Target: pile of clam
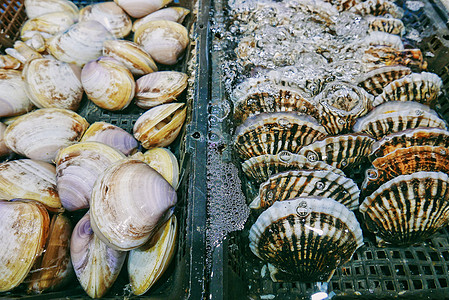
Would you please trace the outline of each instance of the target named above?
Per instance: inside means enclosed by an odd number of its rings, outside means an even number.
[[[250,250],[267,264],[272,280],[329,281],[337,267],[350,260],[355,250],[363,245],[362,229],[353,211],[361,217],[367,228],[386,243],[409,245],[423,241],[449,222],[447,183],[448,133],[446,124],[433,109],[441,92],[442,81],[436,74],[425,72],[426,64],[419,49],[404,49],[401,37],[405,29],[401,19],[403,12],[396,4],[387,0],[349,1],[285,1],[281,3],[269,1],[230,1],[232,10],[230,30],[241,34],[232,39],[243,79],[236,85],[230,84],[229,94],[234,106],[234,120],[237,126],[234,133],[233,145],[248,181],[248,196],[255,185],[258,191],[250,206],[255,220],[249,232]],[[363,170],[370,161],[373,166],[366,171],[366,177],[359,190]]]
[[[176,157],[167,147],[177,138],[184,124],[187,108],[176,100],[187,86],[188,75],[178,71],[158,71],[158,65],[172,65],[180,61],[189,43],[188,30],[181,24],[190,10],[181,7],[167,6],[171,1],[150,0],[143,3],[130,0],[96,3],[80,9],[69,0],[24,0],[28,19],[21,28],[21,38],[0,59],[0,155],[12,159],[0,163],[0,292],[23,288],[30,292],[40,293],[60,288],[75,276],[88,295],[94,298],[102,297],[113,285],[122,268],[128,253],[127,266],[132,292],[138,296],[147,292],[165,271],[174,255],[178,226],[174,210],[177,200],[176,191],[179,179],[179,165]],[[101,108],[110,111],[122,110],[133,103],[144,110],[135,123],[132,134],[117,126],[104,122],[88,123],[77,111],[84,96]],[[73,229],[70,219],[77,222]],[[145,148],[144,154],[137,150]]]

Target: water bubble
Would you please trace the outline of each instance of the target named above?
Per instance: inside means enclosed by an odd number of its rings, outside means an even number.
[[[316,188],[319,190],[323,190],[325,187],[325,183],[320,181],[321,182],[317,182],[316,184]]]
[[[302,219],[307,217],[310,213],[310,209],[308,206],[306,201],[304,200],[303,200],[299,202],[297,207],[296,210],[298,217]]]
[[[378,178],[378,174],[377,170],[373,169],[368,169],[366,172],[366,176],[369,178],[367,179],[374,180]]]
[[[319,157],[317,153],[313,151],[308,151],[306,155],[307,160],[311,162],[315,162],[319,160]]]
[[[292,159],[293,155],[293,154],[288,151],[281,151],[278,155],[280,161],[287,164],[288,163],[290,163]]]
[[[341,166],[343,167],[347,166],[348,163],[346,159],[343,159],[341,162]]]
[[[278,121],[278,124],[283,127],[290,128],[292,127],[292,125],[290,121],[286,119],[282,118],[281,117]]]
[[[417,116],[420,116],[424,114],[425,113],[421,110],[416,110],[415,112]]]

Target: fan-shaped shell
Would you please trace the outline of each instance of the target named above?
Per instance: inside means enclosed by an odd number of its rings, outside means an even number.
[[[367,0],[356,5],[349,10],[350,11],[359,14],[363,16],[367,15],[380,16],[389,15],[394,18],[401,19],[404,13],[403,9],[398,6],[393,2],[388,0]]]
[[[366,37],[363,42],[368,47],[377,47],[382,46],[387,48],[391,48],[397,50],[403,50],[404,48],[403,42],[399,36],[379,31],[373,31],[367,36]]]
[[[80,141],[82,142],[89,141],[96,142],[100,142],[110,146],[120,151],[125,155],[129,155],[136,150],[138,146],[138,142],[130,133],[119,127],[109,123],[103,122],[96,122],[91,124],[85,132]]]
[[[373,105],[376,106],[389,101],[414,101],[425,104],[430,106],[434,106],[443,84],[441,78],[433,73],[423,72],[421,73],[413,73],[402,78],[392,82],[385,87],[382,93],[375,98]]]
[[[375,96],[381,94],[385,86],[386,86],[391,82],[398,79],[402,78],[407,75],[411,74],[411,69],[407,67],[398,65],[400,66],[387,66],[378,68],[367,72],[362,74],[358,79],[358,85],[364,88],[366,91]]]
[[[91,227],[89,211],[80,220],[76,225],[73,232],[70,245],[71,260],[79,283],[89,296],[93,298],[99,298],[103,296],[114,283],[118,276],[125,260],[127,252],[114,250],[101,241],[94,233]]]
[[[363,132],[368,134],[377,139],[379,139],[386,135],[396,132],[402,131],[406,129],[422,127],[435,127],[445,129],[447,128],[445,121],[439,118],[438,114],[427,106],[416,102],[411,101],[403,102],[394,101],[390,102],[387,102],[374,108],[370,113],[358,119],[353,128],[354,132]]]
[[[136,81],[136,105],[144,109],[148,109],[158,105],[175,101],[177,96],[181,94],[187,86],[188,75],[184,73],[175,71],[161,71],[148,74],[141,77]]]
[[[141,76],[158,70],[157,66],[152,58],[142,47],[135,43],[127,40],[108,40],[103,43],[103,56],[109,56],[119,61],[129,69],[133,75]]]
[[[356,249],[363,245],[362,234],[359,223],[352,212],[343,205],[330,198],[312,197],[294,199],[289,201],[276,202],[259,216],[249,232],[250,248],[255,255],[279,269],[302,281],[329,281],[337,267],[349,261]]]
[[[405,28],[403,23],[400,19],[388,17],[372,17],[368,19],[368,31],[378,31],[385,32],[391,34],[402,36],[405,31]]]
[[[130,17],[126,14],[122,8],[112,1],[105,2],[97,3],[83,7],[80,11],[80,21],[94,20],[99,22],[111,33],[117,38],[124,38],[131,32],[132,24]]]
[[[154,107],[146,112],[138,118],[133,128],[134,136],[137,140],[141,142],[142,146],[147,149],[154,147],[165,147],[172,143],[176,138],[181,130],[186,117],[186,108],[183,108],[185,103],[167,103],[169,104],[164,104]]]
[[[97,236],[110,247],[119,250],[130,250],[140,247],[150,239],[161,223],[165,222],[171,215],[177,200],[175,189],[158,173],[152,168],[142,161],[133,159],[124,159],[108,167],[97,180],[93,188],[91,199],[91,226]]]
[[[370,151],[371,147],[375,140],[367,135],[361,134],[345,134],[347,135],[342,135],[324,138],[322,141],[317,141],[301,149],[298,154],[303,155],[311,162],[323,161],[337,168],[342,169],[351,168],[355,165],[361,163],[366,158]]]
[[[171,3],[174,0],[149,0],[145,1],[137,0],[114,0],[115,4],[116,3],[126,11],[131,17],[136,18],[140,18],[149,14]]]
[[[7,69],[0,69],[0,117],[4,117],[18,115],[23,114],[29,111],[33,108],[33,104],[28,97],[25,92],[25,83],[21,76],[22,76],[20,71]]]
[[[44,206],[36,202],[30,201],[15,201],[11,202],[0,200],[0,209],[2,220],[0,223],[0,243],[2,246],[0,249],[0,292],[4,292],[12,289],[19,285],[25,278],[32,267],[38,256],[42,254],[48,233],[49,225],[50,221],[48,213]]]
[[[277,112],[275,113],[261,113],[248,118],[245,122],[236,129],[234,141],[234,148],[242,159],[246,160],[252,157],[267,154],[276,154],[284,150],[293,153],[297,153],[302,147],[311,143],[316,140],[324,138],[327,134],[324,128],[312,117],[305,115],[300,115],[295,112]]]
[[[136,20],[133,24],[132,31],[136,31],[138,27],[139,27],[147,22],[157,20],[164,20],[176,22],[182,24],[185,18],[190,12],[190,10],[182,7],[168,7],[156,11],[147,15],[142,18]]]
[[[291,170],[270,176],[268,180],[260,185],[259,196],[252,202],[250,207],[255,208],[265,208],[269,207],[276,201],[284,201],[299,197],[316,196],[334,199],[340,203],[344,204],[348,209],[353,210],[358,209],[358,199],[360,192],[354,181],[343,175],[335,173],[331,171],[313,170]]]
[[[82,142],[67,147],[59,151],[55,160],[56,166],[56,176],[58,193],[62,204],[67,210],[72,211],[89,207],[92,189],[95,182],[99,175],[110,165],[115,162],[125,158],[123,154],[108,145],[96,142]]]
[[[427,67],[427,63],[424,59],[423,55],[420,49],[407,49],[399,50],[391,47],[385,46],[379,46],[375,47],[370,47],[363,52],[362,58],[362,62],[366,70],[367,71],[379,68],[380,67],[399,65],[407,66],[411,68],[415,68],[421,70],[425,70]]]
[[[242,163],[242,169],[245,174],[255,182],[259,184],[267,180],[271,175],[290,170],[299,170],[303,169],[310,170],[320,170],[331,171],[337,174],[344,175],[344,174],[341,170],[321,161],[310,162],[305,156],[291,153],[287,151],[282,151],[275,155],[268,154],[252,157]]]
[[[89,125],[84,118],[72,111],[64,109],[54,108],[45,108],[36,110],[18,118],[6,129],[4,138],[6,145],[16,153],[20,154],[29,158],[49,162],[54,161],[57,151],[78,141]]]
[[[449,223],[449,178],[447,174],[440,172],[418,172],[408,175],[401,175],[387,182],[381,186],[371,195],[366,198],[360,206],[360,210],[364,215],[368,229],[381,238],[383,243],[406,246],[421,242],[428,238],[439,229],[445,226]]]
[[[69,109],[76,111],[81,103],[83,93],[83,89],[80,78],[81,72],[80,67],[53,59],[41,58],[33,60],[26,64],[22,74],[25,81],[26,93],[33,104],[40,108],[48,108],[52,107]]]
[[[71,14],[74,18],[78,18],[79,11],[78,7],[71,1],[67,0],[44,0],[46,1],[38,0],[24,0],[25,9],[26,13],[29,19],[32,19],[41,15],[54,12],[58,12],[62,11]]]
[[[168,267],[174,255],[176,243],[178,223],[175,215],[173,215],[161,229],[153,239],[154,241],[151,245],[147,245],[141,248],[132,250],[130,252],[128,260],[128,272],[132,291],[136,295],[141,295],[147,292],[164,273]]]
[[[35,200],[43,204],[49,209],[54,211],[61,208],[61,204],[56,187],[56,179],[55,177],[56,171],[54,166],[48,163],[27,159],[7,161],[0,164],[0,199],[10,200],[15,198],[19,198]]]

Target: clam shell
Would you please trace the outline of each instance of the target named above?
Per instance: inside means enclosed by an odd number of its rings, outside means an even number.
[[[386,86],[391,82],[404,77],[405,76],[411,74],[411,69],[407,67],[403,66],[384,66],[386,67],[381,67],[363,74],[358,78],[358,85],[365,89],[366,91],[375,96],[381,94],[385,86]]]
[[[73,25],[64,32],[56,35],[48,41],[48,50],[56,59],[69,63],[74,63],[81,66],[92,60],[94,60],[101,56],[104,41],[113,39],[113,35],[100,23],[96,21],[91,20],[89,21],[82,21]]]
[[[134,137],[141,142],[142,146],[147,149],[155,147],[164,147],[170,145],[176,138],[181,130],[186,117],[186,108],[184,107],[184,103],[169,103],[157,106],[149,110],[138,118],[133,128]]]
[[[59,210],[62,207],[61,202],[56,189],[56,171],[54,166],[48,163],[27,159],[22,159],[4,162],[0,164],[0,199],[10,200],[16,198],[31,199],[39,202],[45,205],[49,209],[53,211]]]
[[[92,230],[90,220],[90,216],[88,211],[80,220],[75,227],[72,235],[70,247],[71,258],[75,273],[80,284],[89,296],[93,298],[99,298],[103,296],[114,283],[118,276],[125,260],[127,252],[119,251],[110,248],[97,237]]]
[[[441,171],[449,173],[449,148],[436,146],[411,146],[413,147],[400,148],[382,157],[378,157],[372,162],[373,168],[367,170],[365,180],[362,185],[363,193],[364,195],[368,195],[381,185],[397,176],[410,174],[421,171]]]
[[[366,158],[370,151],[371,147],[375,140],[367,135],[363,134],[346,134],[343,135],[328,137],[320,141],[316,141],[309,145],[302,148],[298,154],[305,156],[310,162],[323,161],[339,169],[349,169],[362,162]]]
[[[182,7],[168,7],[156,11],[147,15],[142,18],[135,20],[132,27],[132,31],[136,31],[139,27],[147,22],[151,21],[160,20],[164,20],[176,22],[182,24],[185,18],[190,12],[190,10]]]
[[[72,277],[73,273],[73,269],[70,257],[70,238],[72,231],[71,221],[65,216],[61,214],[53,215],[49,228],[49,231],[44,253],[38,258],[29,274],[31,275],[26,280],[28,283],[28,291],[31,291],[35,293],[41,293],[45,291],[54,290],[63,287]]]
[[[7,54],[5,55],[0,55],[0,68],[3,69],[9,69],[18,70],[22,67],[22,63],[18,60],[15,58]]]
[[[0,69],[0,117],[4,117],[18,115],[23,114],[29,111],[33,108],[33,104],[28,97],[25,92],[25,83],[21,76],[21,72],[16,70]]]
[[[363,132],[377,139],[379,139],[386,135],[396,132],[402,131],[406,129],[422,127],[435,127],[445,129],[447,128],[445,121],[439,118],[437,113],[425,105],[417,102],[409,101],[405,102],[391,101],[378,106],[366,115],[358,119],[353,128],[354,132]]]
[[[438,96],[439,96],[443,83],[440,77],[433,73],[423,72],[421,73],[413,73],[402,78],[392,82],[385,87],[382,93],[375,98],[373,105],[376,106],[389,101],[414,101],[425,104],[430,106],[434,106]]]
[[[139,76],[154,72],[158,70],[157,66],[154,61],[151,57],[142,47],[135,43],[127,40],[108,40],[103,43],[103,55],[112,57],[119,61],[129,69],[133,75]]]
[[[315,99],[320,105],[320,124],[325,127],[327,132],[332,135],[348,132],[355,122],[357,118],[367,113],[371,109],[372,105],[373,97],[359,87],[343,82],[334,81],[327,84],[324,89]]]
[[[91,124],[85,132],[80,141],[82,142],[89,141],[96,142],[100,142],[110,146],[120,151],[125,155],[129,155],[135,151],[138,147],[138,143],[136,139],[129,133],[123,129],[117,126],[104,122],[96,122]]]
[[[378,157],[385,156],[399,148],[405,148],[413,146],[440,146],[449,148],[449,131],[438,128],[417,128],[415,129],[409,129],[388,135],[377,141],[373,144],[370,156],[371,156],[372,160]]]
[[[143,161],[146,163],[160,174],[176,189],[178,185],[179,179],[179,166],[178,161],[176,157],[169,149],[165,148],[153,148],[143,153]]]
[[[288,151],[292,153],[297,153],[302,147],[311,143],[316,140],[324,138],[327,134],[324,128],[312,117],[305,115],[300,115],[295,112],[278,112],[274,113],[263,113],[250,117],[241,125],[236,130],[234,140],[234,147],[241,159],[246,160],[252,157],[267,154],[276,154],[282,151]]]
[[[12,153],[12,149],[11,151],[6,145],[4,141],[4,131],[6,130],[7,126],[4,124],[0,122],[0,157],[7,155]]]
[[[26,13],[29,19],[32,19],[44,14],[63,11],[63,12],[70,13],[74,18],[78,19],[79,10],[77,6],[71,1],[65,0],[44,0],[46,1],[38,0],[24,0],[25,9]]]
[[[128,259],[128,271],[132,292],[136,295],[141,295],[147,292],[164,273],[168,267],[175,253],[178,223],[175,215],[173,215],[160,230],[159,235],[154,238],[155,242],[151,245],[142,248],[131,250]],[[147,247],[149,249],[142,249]]]
[[[242,170],[248,177],[258,184],[259,184],[267,180],[272,174],[276,174],[284,171],[305,169],[310,170],[320,170],[331,171],[341,175],[345,175],[341,170],[336,168],[321,161],[310,162],[305,156],[291,153],[287,151],[282,151],[275,155],[268,154],[252,157],[242,163]]]
[[[400,19],[388,17],[373,17],[368,19],[368,31],[379,31],[401,36],[404,34],[405,30],[404,24],[403,23]]]
[[[47,48],[45,38],[42,36],[46,34],[45,33],[37,32],[34,31],[30,33],[26,33],[27,36],[22,38],[29,47],[40,53],[44,53],[45,52]]]
[[[4,292],[12,289],[19,285],[25,278],[32,267],[37,257],[42,254],[48,233],[48,229],[50,221],[48,213],[44,206],[36,202],[30,201],[15,201],[11,202],[0,200],[0,208],[2,219],[0,223],[0,243],[2,246],[0,249],[0,292]]]
[[[175,22],[163,20],[148,21],[137,29],[134,35],[134,42],[142,46],[146,52],[148,52],[156,62],[166,65],[171,65],[175,64],[186,48],[189,43],[189,38],[187,29],[182,25]]]
[[[250,249],[259,258],[270,263],[282,271],[302,281],[329,281],[337,267],[350,260],[355,250],[363,245],[363,240],[361,228],[354,214],[343,205],[330,198],[311,197],[293,199],[289,201],[276,202],[261,214],[249,231]]]
[[[137,248],[143,245],[153,236],[160,224],[165,222],[171,215],[177,200],[175,189],[158,173],[152,168],[142,161],[133,159],[124,159],[108,167],[97,180],[93,188],[91,199],[91,226],[96,235],[109,246],[118,250],[129,250]]]
[[[76,22],[78,21],[78,16],[73,14],[73,12],[65,11],[57,11],[44,14],[28,20],[22,25],[20,33],[22,40],[26,41],[29,37],[29,32],[42,32],[46,33],[50,35],[54,35],[63,31],[67,29]]]
[[[331,171],[313,170],[292,170],[270,176],[268,180],[260,185],[259,191],[259,195],[250,206],[252,208],[268,208],[275,202],[288,200],[299,197],[316,196],[334,199],[340,203],[344,204],[348,209],[353,210],[358,209],[358,200],[360,192],[354,181],[343,175],[335,173]]]
[[[134,98],[136,85],[132,74],[123,64],[111,57],[101,57],[96,60],[88,62],[83,68],[81,74],[81,79],[82,85],[87,96],[91,101],[101,108],[112,111],[121,110],[125,108],[130,104],[132,99]]]
[[[38,58],[42,58],[42,55],[34,49],[32,48],[22,41],[19,40],[14,43],[14,48],[9,48],[5,49],[5,53],[10,55],[14,57],[22,63],[24,64],[34,59]]]
[[[366,224],[369,230],[373,232],[382,239],[381,243],[385,243],[403,246],[408,246],[413,244],[422,242],[431,236],[435,232],[449,223],[449,194],[448,190],[449,178],[447,174],[440,172],[418,172],[410,175],[401,175],[387,182],[381,186],[371,195],[366,198],[360,206],[360,212],[364,213]]]
[[[122,8],[112,1],[105,2],[97,3],[86,6],[80,10],[80,16],[79,14],[80,21],[94,20],[99,22],[111,33],[117,38],[123,38],[131,32],[132,24],[130,17],[126,14]]]
[[[105,144],[94,142],[82,142],[67,147],[59,151],[55,161],[56,165],[56,177],[58,193],[62,204],[67,210],[72,211],[89,207],[92,189],[95,182],[99,175],[110,165],[115,162],[125,158],[124,154]]]
[[[80,67],[53,59],[41,58],[33,60],[27,64],[22,72],[25,83],[25,90],[30,100],[39,108],[51,108],[51,107],[68,109],[76,111],[81,103],[83,93],[83,89],[80,78],[81,72]]]
[[[182,93],[187,86],[188,75],[184,73],[175,71],[161,71],[157,72],[151,73],[141,77],[136,81],[136,105],[145,110],[158,105],[175,101],[177,96]]]
[[[363,52],[362,59],[362,63],[364,64],[366,71],[372,70],[381,67],[399,65],[407,66],[411,68],[415,68],[421,70],[425,70],[427,67],[427,63],[424,59],[423,55],[420,49],[407,49],[399,50],[391,47],[381,46],[375,47],[370,47]]]
[[[31,112],[16,119],[13,123],[9,125],[4,134],[4,139],[7,146],[16,153],[20,154],[29,158],[49,162],[54,161],[57,151],[78,141],[89,125],[84,118],[72,111],[64,109],[54,108],[43,108]]]
[[[359,14],[363,16],[369,15],[376,16],[381,16],[388,15],[394,18],[400,19],[403,17],[404,13],[403,9],[396,5],[394,2],[386,0],[367,0],[356,5],[349,10],[350,11]]]
[[[140,18],[158,10],[159,9],[171,3],[174,0],[151,0],[147,1],[135,0],[114,0],[115,4],[116,3],[132,17],[135,18]]]

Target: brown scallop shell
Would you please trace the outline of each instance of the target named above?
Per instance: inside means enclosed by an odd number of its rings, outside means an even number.
[[[405,28],[403,23],[400,19],[388,17],[373,17],[368,19],[368,31],[379,31],[401,36],[405,32]]]
[[[407,67],[399,65],[400,66],[387,66],[378,68],[365,73],[360,76],[358,80],[358,85],[374,96],[381,94],[385,86],[386,86],[391,82],[395,80],[399,79],[411,73],[411,69]]]
[[[424,70],[427,68],[427,63],[424,59],[423,55],[420,49],[404,49],[400,50],[385,46],[381,47],[377,46],[378,47],[370,47],[366,49],[362,56],[362,61],[367,71],[387,66],[401,65],[409,67],[413,69]]]
[[[403,9],[396,5],[394,2],[386,0],[368,0],[356,5],[350,9],[350,11],[364,16],[368,15],[377,16],[391,15],[394,18],[402,19],[404,13]]]

